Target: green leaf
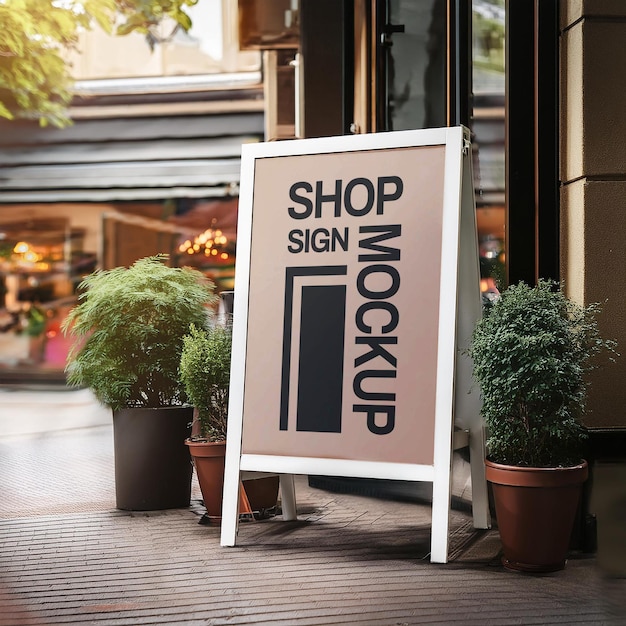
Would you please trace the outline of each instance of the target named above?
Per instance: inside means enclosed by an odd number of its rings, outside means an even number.
[[[171,268],[166,265],[167,256],[160,255],[136,261],[130,268],[121,267],[105,271],[98,270],[85,278],[79,288],[82,292],[78,304],[69,314],[62,326],[63,331],[76,339],[69,354],[67,369],[71,384],[90,386],[100,401],[114,408],[125,406],[161,406],[181,403],[186,399],[178,371],[184,336],[188,333],[191,325],[204,329],[208,322],[206,306],[214,301],[213,286],[200,272],[186,268]]]
[[[191,18],[187,14],[182,11],[178,11],[175,17],[178,23],[183,29],[187,31],[191,28],[192,24]]]
[[[0,115],[7,119],[39,119],[41,123],[62,126],[70,123],[66,106],[72,99],[70,72],[62,57],[62,52],[75,44],[79,27],[90,28],[96,24],[109,33],[115,32],[114,23],[120,21],[117,33],[144,32],[166,13],[176,18],[185,29],[191,27],[191,21],[184,12],[184,7],[193,5],[196,1],[180,0],[77,0],[71,4],[53,2],[53,0],[0,0],[0,29],[2,36],[0,43],[0,95],[2,106]]]
[[[490,457],[506,464],[547,467],[577,463],[580,459],[580,444],[585,435],[581,422],[585,406],[587,386],[585,374],[596,365],[596,357],[602,352],[615,353],[615,342],[601,340],[596,317],[600,310],[597,303],[583,307],[568,300],[554,282],[540,281],[534,288],[522,283],[509,287],[476,325],[468,352],[474,363],[474,378],[480,385],[483,404],[482,412],[489,434],[488,444]]]
[[[1,102],[0,103],[0,117],[2,117],[10,120],[15,119],[13,115],[5,105]]]

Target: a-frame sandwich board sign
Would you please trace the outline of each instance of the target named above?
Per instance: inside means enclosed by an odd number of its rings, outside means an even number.
[[[483,463],[484,443],[477,391],[472,389],[470,363],[462,351],[481,312],[478,257],[469,132],[462,127],[248,144],[242,149],[230,396],[221,538],[222,546],[236,545],[238,493],[242,471],[280,474],[284,518],[296,518],[293,474],[307,474],[420,481],[433,483],[431,562],[447,562],[451,484],[451,464],[455,428],[470,433],[474,526],[485,528],[489,521]]]

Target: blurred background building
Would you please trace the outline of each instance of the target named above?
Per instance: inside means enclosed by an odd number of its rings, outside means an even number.
[[[62,382],[66,346],[58,330],[82,276],[97,267],[110,268],[156,252],[169,252],[173,263],[196,265],[213,278],[220,290],[233,288],[240,150],[244,142],[398,130],[465,124],[472,131],[477,214],[483,291],[494,291],[520,279],[532,284],[538,277],[562,279],[569,294],[581,302],[606,301],[602,332],[626,346],[626,322],[623,304],[626,293],[626,231],[623,227],[626,161],[625,86],[618,68],[623,67],[626,8],[611,0],[507,2],[496,0],[201,0],[190,10],[194,27],[187,33],[163,21],[151,34],[112,38],[97,30],[82,34],[78,50],[69,57],[77,84],[71,110],[74,125],[64,129],[44,128],[25,122],[0,123],[0,380],[45,377]],[[626,428],[626,386],[620,384],[626,372],[624,358],[609,370],[596,374],[590,400],[589,425],[600,430]]]
[[[233,288],[240,153],[242,143],[264,139],[264,94],[260,52],[238,50],[237,2],[202,0],[189,10],[194,24],[188,33],[166,22],[149,35],[110,36],[98,29],[82,33],[76,50],[69,57],[75,82],[75,96],[70,112],[74,124],[67,128],[40,128],[35,122],[15,121],[1,124],[2,157],[0,192],[0,382],[32,382],[36,380],[64,383],[63,369],[68,346],[58,326],[75,300],[76,288],[83,276],[97,267],[112,268],[158,252],[170,253],[172,264],[197,266],[213,278],[220,290]]]
[[[433,127],[455,122],[449,115],[446,54],[448,22],[446,0],[423,0],[419,2],[301,2],[289,0],[202,0],[189,10],[194,24],[188,33],[165,21],[147,37],[137,34],[114,38],[97,29],[81,33],[78,48],[68,57],[76,84],[71,111],[73,125],[65,129],[45,128],[23,121],[1,123],[3,153],[0,201],[0,380],[17,382],[41,379],[64,383],[63,368],[68,347],[58,328],[75,299],[76,288],[83,276],[94,269],[126,265],[146,255],[167,251],[175,264],[195,265],[213,278],[220,290],[233,288],[240,150],[244,142],[349,133]],[[474,132],[478,208],[485,289],[495,289],[495,278],[502,278],[504,241],[504,7],[500,1],[477,0],[463,15],[466,38],[473,23],[473,41],[464,40],[463,79],[468,97],[473,79],[474,104],[470,119]],[[387,27],[391,22],[403,25],[395,30]]]

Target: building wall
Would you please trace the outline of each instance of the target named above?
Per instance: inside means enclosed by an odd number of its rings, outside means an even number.
[[[171,39],[167,38],[151,48],[144,35],[136,32],[123,36],[108,35],[98,27],[80,33],[76,47],[69,51],[66,56],[71,67],[73,78],[78,81],[105,79],[137,78],[258,71],[261,65],[261,58],[258,51],[240,51],[237,30],[236,0],[202,0],[197,5],[185,8],[192,20],[192,27],[187,33],[179,29]],[[157,34],[162,37],[171,32],[173,22],[165,22]]]
[[[592,373],[587,422],[589,427],[626,427],[626,83],[624,68],[626,64],[626,3],[622,0],[568,0],[561,3],[561,141],[561,247],[561,274],[565,289],[572,298],[581,303],[605,302],[600,322],[603,336],[616,339],[622,358]]]

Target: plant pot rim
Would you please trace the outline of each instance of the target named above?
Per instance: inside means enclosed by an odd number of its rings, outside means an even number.
[[[175,405],[165,404],[161,405],[152,407],[140,405],[136,405],[122,406],[116,409],[111,408],[113,412],[125,411],[130,410],[159,411],[167,409],[189,410],[194,408],[190,405],[186,404],[182,405]]]
[[[588,476],[588,464],[586,460],[581,460],[580,464],[564,467],[530,467],[501,464],[485,459],[486,476],[488,481],[497,484],[524,487],[558,487],[579,484],[585,481]]]
[[[572,470],[589,465],[585,459],[581,459],[579,463],[569,466],[560,466],[538,467],[515,465],[511,465],[504,463],[499,463],[486,458],[484,463],[488,466],[500,468],[512,469],[522,471],[528,471],[532,472],[537,471],[543,471],[548,472],[558,470]]]
[[[226,442],[224,441],[217,442],[203,441],[195,441],[189,438],[183,442],[188,446],[190,453],[193,457],[225,457]]]
[[[206,445],[204,444],[217,445],[226,445],[226,440],[218,441],[211,441],[205,438],[199,437],[197,438],[191,437],[184,440],[187,445],[193,444]]]

